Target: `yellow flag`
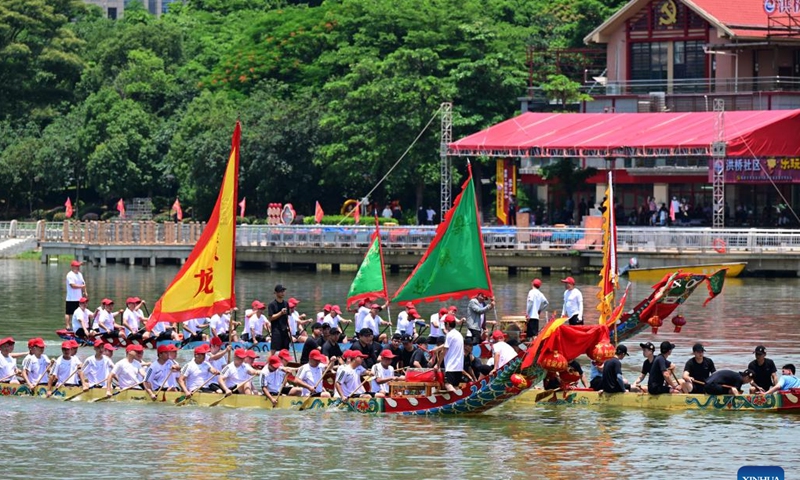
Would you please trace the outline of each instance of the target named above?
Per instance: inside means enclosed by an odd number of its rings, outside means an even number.
[[[152,314],[145,327],[150,331],[157,322],[183,322],[195,318],[208,317],[235,307],[234,276],[235,258],[236,208],[238,201],[239,148],[241,129],[237,121],[232,140],[232,147],[219,195],[214,209],[205,229],[186,262],[155,306]]]

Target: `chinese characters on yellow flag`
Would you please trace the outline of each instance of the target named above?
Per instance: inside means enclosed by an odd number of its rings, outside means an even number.
[[[227,311],[235,306],[234,280],[236,216],[238,203],[238,177],[239,163],[240,125],[237,121],[233,136],[231,150],[217,202],[205,229],[186,262],[155,306],[146,328],[150,331],[157,322],[183,322],[194,318],[207,317]]]

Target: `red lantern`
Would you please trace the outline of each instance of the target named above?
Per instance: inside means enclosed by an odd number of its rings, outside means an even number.
[[[551,372],[560,372],[566,370],[568,367],[568,360],[556,350],[546,353],[539,357],[538,364],[545,369]]]
[[[652,332],[653,334],[657,334],[658,330],[659,327],[663,325],[663,321],[660,317],[656,316],[654,316],[649,319],[648,319],[647,323],[652,327]]]
[[[511,382],[516,388],[523,389],[528,387],[528,383],[525,377],[519,374],[513,374],[510,378]]]
[[[602,363],[614,356],[616,350],[614,346],[606,340],[595,345],[590,351],[586,352],[588,357],[599,363]]]
[[[680,314],[673,317],[672,322],[675,326],[674,332],[676,333],[680,333],[681,331],[682,326],[684,326],[687,322],[685,318],[681,315]]]

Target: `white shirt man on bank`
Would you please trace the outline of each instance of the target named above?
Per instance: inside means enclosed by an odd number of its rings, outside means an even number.
[[[565,284],[564,303],[562,309],[562,317],[568,318],[569,325],[583,325],[583,301],[582,294],[575,286],[575,281],[573,277],[568,277],[560,281]]]
[[[527,296],[526,309],[526,336],[528,340],[532,339],[538,334],[539,328],[539,323],[541,312],[545,310],[549,304],[548,300],[540,290],[542,282],[537,278],[531,282],[532,287]]]

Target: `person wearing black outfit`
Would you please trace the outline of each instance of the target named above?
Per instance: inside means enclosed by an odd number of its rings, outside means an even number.
[[[730,370],[721,370],[716,372],[707,379],[705,385],[705,393],[711,395],[724,395],[726,394],[739,395],[743,384],[752,381],[754,373],[749,368],[742,372],[737,372]]]
[[[374,332],[369,328],[365,326],[358,334],[358,340],[352,343],[350,350],[354,350],[367,356],[363,360],[362,365],[369,371],[376,362],[382,348],[381,344],[373,341],[374,337]]]
[[[639,376],[632,386],[632,391],[636,391],[640,390],[646,392],[648,387],[644,386],[641,386],[641,382],[645,379],[651,370],[654,359],[654,355],[655,347],[652,342],[639,343],[642,350],[642,354],[645,359],[642,365],[641,371]]]
[[[618,345],[615,352],[615,356],[604,362],[600,390],[605,393],[626,393],[626,383],[622,373],[622,368],[621,361],[624,357],[629,355],[626,345]]]
[[[754,351],[756,359],[749,363],[748,368],[754,373],[753,381],[756,386],[763,391],[769,390],[772,386],[776,384],[778,380],[777,373],[777,369],[773,361],[766,357],[766,348],[762,345],[758,345]]]
[[[333,327],[335,328],[331,328],[330,333],[328,339],[322,347],[322,354],[326,356],[330,361],[335,361],[339,362],[342,357],[342,352],[338,342],[339,337],[341,332],[338,327]]]
[[[686,363],[684,368],[683,377],[684,381],[692,386],[690,392],[695,393],[703,393],[706,381],[716,370],[714,363],[710,358],[704,357],[705,348],[701,343],[696,343],[693,347],[693,351],[694,357],[689,359]]]
[[[663,341],[660,346],[660,352],[662,353],[655,358],[649,374],[648,387],[648,394],[655,395],[673,393],[688,393],[684,388],[688,389],[688,386],[684,387],[684,381],[674,378],[674,365],[666,359],[671,353],[675,345],[668,341]]]
[[[396,333],[392,336],[390,344],[388,348],[394,356],[391,360],[391,365],[394,369],[398,369],[402,350],[401,342],[402,334]]]
[[[268,305],[268,317],[271,324],[271,355],[275,355],[279,351],[283,349],[289,349],[291,346],[291,336],[289,330],[288,313],[289,309],[288,304],[284,299],[286,289],[283,285],[279,284],[274,288],[275,296],[275,300]]]
[[[314,350],[318,350],[320,346],[318,342],[322,337],[322,324],[316,322],[312,327],[312,334],[308,336],[304,344],[300,360],[301,365],[308,363],[310,353]]]

